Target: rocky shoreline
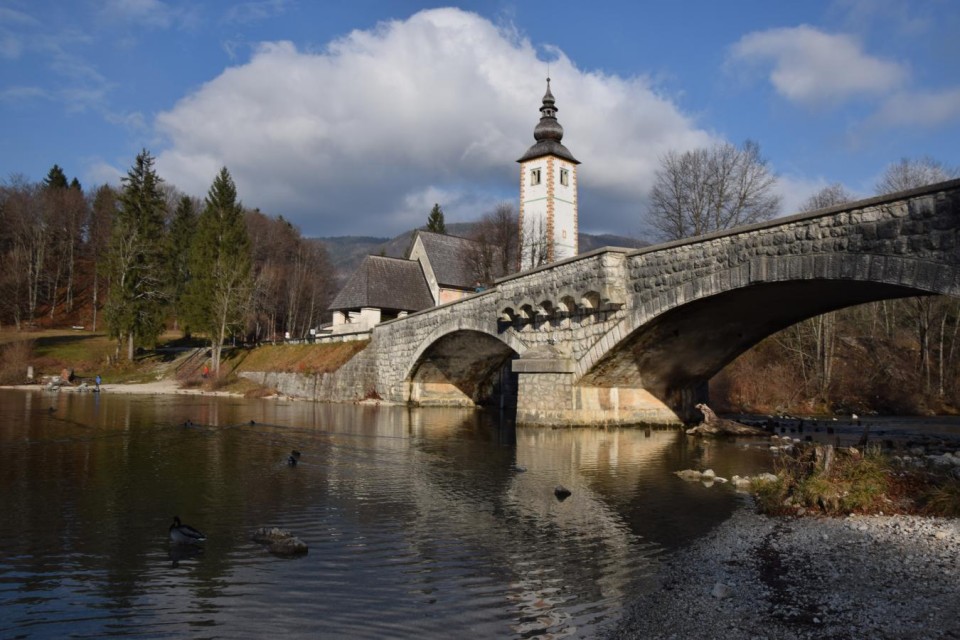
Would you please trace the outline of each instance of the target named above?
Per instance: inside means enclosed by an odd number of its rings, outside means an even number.
[[[769,517],[756,513],[751,498],[745,497],[743,506],[706,537],[665,557],[657,569],[658,583],[653,590],[638,595],[626,608],[623,617],[605,636],[614,639],[747,639],[960,638],[960,520],[899,515],[832,518],[802,517]]]

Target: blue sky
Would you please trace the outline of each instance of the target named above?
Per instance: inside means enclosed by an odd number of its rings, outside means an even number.
[[[118,182],[142,147],[152,151],[162,178],[185,193],[203,196],[221,166],[231,170],[244,205],[292,220],[307,235],[390,235],[423,224],[434,201],[443,205],[448,222],[473,220],[502,200],[517,201],[517,160],[531,143],[548,67],[567,146],[582,163],[579,173],[581,231],[641,235],[647,196],[662,154],[723,142],[757,141],[777,176],[786,215],[820,187],[838,181],[854,194],[868,196],[886,166],[903,158],[931,157],[955,168],[960,162],[960,4],[955,1],[839,0],[832,2],[704,1],[648,2],[468,2],[453,6],[417,2],[270,0],[237,3],[166,0],[43,1],[0,0],[0,180],[19,174],[40,181],[55,162],[86,186]]]

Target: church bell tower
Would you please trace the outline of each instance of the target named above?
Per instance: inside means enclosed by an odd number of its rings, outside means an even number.
[[[524,270],[577,255],[578,251],[577,166],[579,162],[562,143],[563,130],[556,117],[555,99],[550,90],[550,79],[547,77],[547,88],[540,108],[541,118],[534,130],[535,142],[518,161],[521,167],[520,174],[519,230],[522,246],[520,269]]]

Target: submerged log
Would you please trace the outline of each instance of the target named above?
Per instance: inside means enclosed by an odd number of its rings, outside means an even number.
[[[762,429],[719,417],[705,404],[700,403],[695,407],[704,414],[704,419],[701,424],[685,431],[689,435],[732,436],[769,436],[767,432]]]

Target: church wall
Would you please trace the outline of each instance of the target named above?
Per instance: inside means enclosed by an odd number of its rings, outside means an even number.
[[[548,170],[547,157],[541,157],[521,164],[520,214],[519,216],[521,239],[523,246],[523,252],[521,258],[521,271],[535,266],[535,248],[546,236],[548,225]],[[535,184],[531,174],[535,171],[539,171],[539,182]]]
[[[558,158],[551,158],[551,162],[555,165],[553,180],[553,196],[552,201],[554,244],[554,260],[560,260],[576,256],[578,247],[577,209],[576,200],[576,165]],[[562,184],[564,174],[567,184]]]
[[[420,264],[435,304],[442,304],[441,292],[436,275],[433,270],[422,242],[418,235],[410,252],[409,259],[418,261]]]

